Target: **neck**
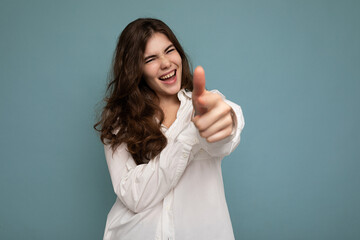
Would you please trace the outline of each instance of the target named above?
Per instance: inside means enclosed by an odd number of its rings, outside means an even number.
[[[176,95],[173,96],[165,98],[160,98],[160,107],[162,110],[164,114],[164,118],[163,125],[165,125],[165,127],[169,128],[176,119],[177,113],[178,110],[180,106],[180,102]]]
[[[161,109],[165,112],[166,109],[171,108],[175,106],[179,105],[180,102],[178,98],[177,99],[177,95],[173,95],[175,96],[165,97],[159,97],[160,103],[160,105],[159,103]]]

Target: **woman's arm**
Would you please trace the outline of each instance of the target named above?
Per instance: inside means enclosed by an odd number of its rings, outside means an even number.
[[[174,141],[170,141],[161,153],[147,164],[136,165],[131,155],[127,151],[123,143],[114,153],[108,145],[104,146],[106,158],[113,186],[115,192],[119,199],[132,211],[137,213],[154,206],[162,200],[177,183],[182,175],[188,163],[192,149],[198,142],[196,135],[196,128],[191,122],[186,129]]]
[[[198,66],[194,71],[193,78],[193,85],[192,100],[195,112],[195,115],[192,120],[198,130],[198,134],[202,148],[206,150],[210,155],[222,157],[231,153],[239,143],[240,139],[240,133],[244,125],[244,121],[241,109],[238,105],[226,100],[224,96],[219,91],[207,91],[205,88],[205,73],[202,67]]]

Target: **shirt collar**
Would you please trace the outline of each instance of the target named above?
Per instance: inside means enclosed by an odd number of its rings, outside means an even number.
[[[178,99],[181,101],[188,99],[192,99],[192,92],[190,91],[184,90],[186,89],[181,89],[177,94]]]

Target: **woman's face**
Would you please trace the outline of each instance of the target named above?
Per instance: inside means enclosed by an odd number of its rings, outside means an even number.
[[[160,33],[154,33],[148,41],[145,48],[144,59],[144,76],[145,80],[149,87],[155,91],[157,95],[160,99],[160,101],[168,99],[174,98],[181,88],[182,61],[181,57],[176,49],[172,43],[164,34]]]

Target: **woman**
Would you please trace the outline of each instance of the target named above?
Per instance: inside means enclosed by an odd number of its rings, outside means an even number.
[[[136,19],[124,29],[119,38],[113,61],[112,78],[108,86],[108,97],[100,120],[94,127],[99,129],[112,182],[117,199],[108,215],[103,239],[119,239],[123,240],[152,239],[208,240],[212,239],[221,240],[234,239],[233,232],[225,198],[221,172],[221,159],[232,152],[240,141],[240,133],[244,125],[244,121],[240,107],[226,100],[217,92],[205,91],[205,76],[202,67],[196,68],[192,77],[187,58],[181,46],[173,33],[165,23],[156,19]]]

